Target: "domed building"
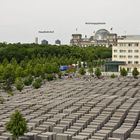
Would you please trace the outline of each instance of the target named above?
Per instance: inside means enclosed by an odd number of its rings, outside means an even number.
[[[95,35],[94,39],[97,40],[107,40],[108,37],[110,33],[108,30],[104,29],[102,29],[98,30],[95,34]]]
[[[48,45],[48,41],[46,40],[42,40],[41,43],[43,45]]]
[[[55,43],[57,45],[61,45],[61,41],[60,40],[56,40]]]
[[[88,39],[86,35],[83,39],[82,36],[82,34],[74,34],[73,33],[72,38],[70,42],[71,45],[74,45],[82,47],[93,46],[91,45],[96,46],[104,46],[109,47],[114,45],[117,44],[117,34],[113,33],[111,33],[107,30],[105,29],[101,29],[97,31],[94,36],[90,36]]]

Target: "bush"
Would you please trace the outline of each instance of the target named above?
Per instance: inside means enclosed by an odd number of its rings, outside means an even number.
[[[84,75],[85,75],[86,72],[84,68],[83,67],[79,69],[79,74]]]
[[[126,69],[124,68],[123,67],[120,71],[120,75],[124,77],[125,75],[126,77],[128,73]]]
[[[132,72],[133,77],[136,78],[137,78],[138,74],[139,76],[139,70],[138,72],[137,68],[134,68]]]
[[[111,75],[111,78],[115,78],[116,77],[114,73]]]
[[[2,87],[6,92],[11,91],[12,91],[12,87],[11,83],[9,79],[8,79],[3,82]]]
[[[62,73],[60,71],[58,74],[58,78],[61,79],[62,77]]]
[[[100,69],[98,68],[96,68],[95,73],[95,75],[99,78],[101,75],[102,74]]]
[[[10,120],[10,121],[6,123],[6,130],[12,134],[13,138],[16,138],[14,139],[18,140],[19,136],[23,136],[25,132],[27,132],[28,127],[27,129],[27,123],[25,119],[22,114],[18,111],[16,111],[11,115]]]
[[[39,78],[35,79],[35,80],[32,85],[33,85],[34,88],[37,89],[41,87],[42,83],[42,79],[40,78]]]
[[[47,74],[46,78],[48,81],[52,81],[54,77],[53,76],[52,74]]]
[[[27,77],[24,79],[24,85],[28,86],[32,84],[33,80],[33,77],[31,75]]]
[[[17,78],[19,79],[16,79],[15,85],[18,91],[19,90],[21,92],[24,86],[23,82],[22,82],[21,78]]]

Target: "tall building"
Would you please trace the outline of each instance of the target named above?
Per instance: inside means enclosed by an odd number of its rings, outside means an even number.
[[[127,72],[132,72],[133,69],[136,68],[140,71],[140,35],[126,35],[128,36],[123,36],[118,39],[117,45],[113,45],[112,52],[112,61],[113,61],[125,62],[125,64],[119,66],[119,70],[122,68],[124,68],[129,71]]]
[[[105,46],[107,47],[112,46],[117,44],[117,34],[113,33],[111,33],[107,30],[105,29],[101,29],[99,30],[95,33],[96,34],[90,37],[88,39],[86,35],[83,39],[81,34],[72,34],[72,39],[70,40],[70,44],[73,45],[75,45],[81,47],[85,47],[93,45],[96,46]]]
[[[38,44],[38,37],[35,37],[35,44]]]

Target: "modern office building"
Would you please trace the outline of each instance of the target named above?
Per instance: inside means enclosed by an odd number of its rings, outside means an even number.
[[[125,63],[124,65],[120,65],[119,68],[119,72],[121,68],[124,68],[128,70],[128,72],[132,72],[134,68],[137,68],[140,73],[140,35],[128,35],[126,36],[121,36],[118,40],[116,45],[113,45],[112,50],[112,61],[122,62],[126,62]]]
[[[113,33],[111,33],[107,30],[105,29],[101,29],[99,30],[95,33],[96,34],[88,38],[86,35],[83,39],[82,36],[82,34],[72,34],[72,39],[70,40],[70,44],[73,45],[75,45],[81,47],[85,47],[94,45],[95,46],[103,46],[107,47],[112,46],[117,44],[117,34]]]
[[[43,45],[48,45],[48,41],[46,40],[42,40],[41,43]]]

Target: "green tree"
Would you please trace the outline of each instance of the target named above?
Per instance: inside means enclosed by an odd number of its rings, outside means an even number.
[[[15,72],[15,76],[18,77],[24,77],[24,72],[22,67],[18,65],[16,68]]]
[[[116,77],[114,73],[112,75],[111,73],[111,78],[115,78]]]
[[[46,78],[48,81],[52,81],[54,78],[52,74],[47,74]]]
[[[40,78],[39,78],[35,79],[35,80],[32,85],[33,85],[34,88],[37,89],[41,87],[42,83],[42,79]]]
[[[15,80],[15,72],[14,67],[10,64],[8,64],[5,68],[3,73],[3,77],[2,75],[4,81],[3,88],[7,91],[12,90],[12,87],[11,87]]]
[[[10,62],[10,63],[16,67],[17,65],[17,60],[14,58],[12,58]]]
[[[81,61],[78,61],[78,68],[81,68]]]
[[[18,91],[19,90],[21,92],[24,86],[23,82],[22,82],[21,78],[17,78],[15,84],[15,85]]]
[[[10,132],[16,140],[17,138],[18,140],[19,136],[23,136],[26,131],[27,133],[27,123],[25,119],[20,112],[16,110],[11,116],[10,119],[10,121],[6,123],[6,130]]]
[[[137,78],[138,74],[139,76],[139,70],[138,72],[137,68],[134,68],[132,72],[133,77],[136,78]]]
[[[0,81],[3,81],[3,77],[4,67],[3,65],[0,65]]]
[[[99,79],[101,75],[102,74],[100,68],[96,68],[95,70],[95,74]]]
[[[42,74],[42,68],[41,64],[36,64],[36,66],[34,68],[34,74],[37,78],[38,77]]]
[[[84,68],[82,66],[79,70],[79,74],[84,75],[85,75],[86,72]]]
[[[126,77],[128,73],[126,69],[124,68],[123,67],[120,71],[120,75],[124,77],[125,75]]]
[[[89,75],[93,75],[93,68],[91,66],[88,70],[88,72],[91,74]]]
[[[5,80],[9,79],[11,83],[13,83],[15,79],[15,71],[14,67],[10,64],[8,64],[5,68],[3,74],[3,79]]]
[[[29,76],[25,78],[23,82],[24,82],[24,85],[28,86],[32,84],[33,80],[33,78],[30,74]]]
[[[9,62],[7,58],[4,58],[2,64],[5,66],[9,64]]]

